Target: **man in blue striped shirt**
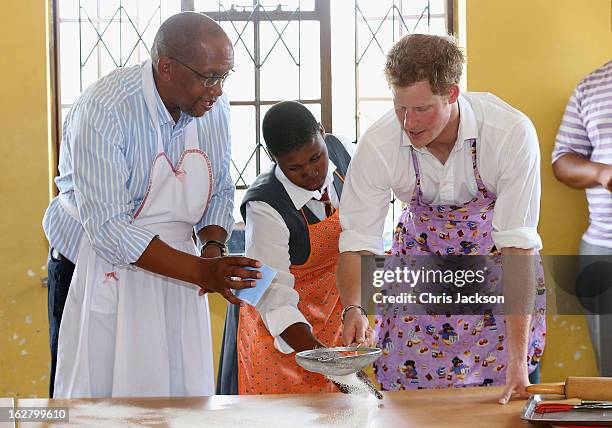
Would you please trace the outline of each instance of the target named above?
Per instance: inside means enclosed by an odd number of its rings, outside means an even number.
[[[592,340],[601,376],[612,376],[612,293],[609,286],[610,278],[600,266],[610,266],[612,249],[612,60],[592,72],[577,85],[567,104],[563,119],[558,131],[552,158],[554,174],[558,180],[574,188],[585,189],[589,208],[589,225],[582,238],[579,249],[581,270],[576,290],[582,302],[591,314],[587,315]]]
[[[229,102],[222,90],[223,83],[233,67],[233,45],[219,25],[204,15],[193,13],[180,13],[163,22],[155,38],[151,61],[132,67],[115,70],[86,89],[75,102],[63,125],[57,184],[59,195],[52,200],[43,220],[43,226],[51,247],[49,266],[49,312],[52,365],[50,393],[53,397],[59,327],[67,295],[66,311],[70,305],[109,305],[109,310],[101,312],[118,314],[122,290],[131,288],[120,283],[109,304],[91,283],[81,290],[67,290],[90,280],[71,281],[76,266],[75,280],[82,262],[84,247],[92,248],[90,257],[105,267],[103,283],[118,281],[132,276],[133,272],[144,272],[141,282],[151,283],[150,293],[159,293],[155,281],[162,277],[166,281],[160,306],[153,305],[152,311],[164,310],[160,317],[189,319],[189,301],[176,304],[182,307],[169,308],[171,297],[190,283],[196,291],[190,298],[196,301],[207,291],[219,292],[230,302],[239,303],[230,290],[253,286],[255,281],[241,281],[237,279],[259,277],[244,267],[259,267],[258,261],[240,257],[224,257],[225,242],[232,230],[234,187],[229,171],[230,161]],[[199,203],[205,210],[199,221],[189,222],[187,233],[194,229],[203,245],[200,258],[187,246],[178,248],[165,242],[162,232],[179,224]],[[209,183],[200,182],[205,200],[198,200],[198,186],[190,182],[197,174],[180,170],[185,157],[192,153],[201,154],[198,165],[208,165]],[[170,385],[167,389],[151,390],[150,394],[189,395],[189,391],[174,385],[176,376],[172,372],[180,360],[181,376],[189,377],[185,355],[170,357]],[[148,200],[154,186],[166,188],[168,181],[156,184],[153,166],[171,171],[177,187],[165,192],[162,199]],[[114,385],[96,386],[91,378],[92,392],[76,392],[83,396],[117,395]],[[136,220],[146,201],[149,205],[146,211],[155,213],[145,227]],[[209,325],[197,325],[202,318],[207,323],[208,309],[206,305],[205,316],[193,319],[192,329],[206,331],[210,342]],[[87,323],[62,327],[62,341]],[[158,334],[177,334],[173,320],[165,320],[170,331]],[[150,319],[133,317],[130,322],[151,324]],[[104,376],[112,378],[112,367]],[[108,293],[108,287],[102,287],[100,293]],[[139,325],[145,332],[151,325]],[[112,334],[107,342],[115,344]],[[113,334],[121,335],[121,326]],[[212,363],[200,364],[212,368]]]

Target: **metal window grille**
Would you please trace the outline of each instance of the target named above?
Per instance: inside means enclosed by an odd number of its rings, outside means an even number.
[[[115,68],[137,63],[148,57],[154,35],[163,20],[176,12],[189,10],[204,12],[220,23],[234,42],[235,48],[236,71],[226,84],[232,107],[232,174],[238,190],[236,196],[237,203],[252,181],[271,161],[262,143],[261,119],[271,104],[286,99],[299,100],[308,106],[321,121],[328,133],[332,131],[332,110],[352,115],[349,134],[345,126],[340,132],[358,139],[361,133],[389,107],[390,98],[382,72],[384,56],[393,43],[405,34],[416,32],[443,34],[454,32],[454,0],[357,0],[333,4],[334,10],[341,6],[342,11],[331,16],[332,0],[284,0],[283,5],[277,0],[242,0],[244,4],[229,0],[52,0],[52,24],[51,75],[54,80],[54,127],[55,154],[59,149],[61,123],[74,100],[85,87]],[[332,51],[337,55],[338,50],[354,49],[353,74],[343,71],[337,83],[347,80],[354,82],[354,93],[340,95],[332,100]],[[331,29],[332,20],[335,27],[354,23],[354,41],[333,46]],[[390,231],[400,205],[392,198],[392,208],[385,230]],[[354,104],[352,109],[347,109],[347,101],[352,99]]]
[[[234,42],[236,71],[226,86],[231,98],[233,128],[232,133],[233,146],[232,173],[238,190],[246,189],[258,174],[272,162],[262,142],[261,121],[268,108],[277,102],[288,99],[298,100],[310,108],[330,133],[332,128],[330,8],[329,0],[301,0],[280,4],[276,1],[251,0],[239,5],[232,2],[216,1],[184,2],[184,8],[202,12],[219,22]]]
[[[148,57],[154,36],[163,19],[181,10],[180,0],[52,0],[53,25],[52,74],[54,82],[55,115],[56,119],[54,136],[56,154],[59,149],[61,123],[76,98],[87,86],[112,70],[116,68],[139,63]]]

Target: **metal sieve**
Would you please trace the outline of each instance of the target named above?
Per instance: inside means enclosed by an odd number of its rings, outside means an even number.
[[[370,365],[381,356],[382,352],[380,348],[356,347],[347,347],[320,348],[298,352],[295,357],[297,363],[306,370],[328,376],[342,376],[352,374]]]

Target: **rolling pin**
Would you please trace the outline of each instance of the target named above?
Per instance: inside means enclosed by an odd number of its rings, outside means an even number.
[[[564,383],[536,384],[528,386],[525,391],[534,394],[554,394],[565,395],[566,398],[578,398],[582,400],[601,400],[612,401],[612,377],[568,377]]]

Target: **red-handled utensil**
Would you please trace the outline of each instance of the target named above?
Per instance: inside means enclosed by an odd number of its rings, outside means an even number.
[[[587,402],[583,401],[582,404],[574,405],[569,404],[551,403],[541,403],[536,405],[535,412],[541,414],[545,413],[564,412],[573,410],[588,409],[612,409],[612,402]]]

